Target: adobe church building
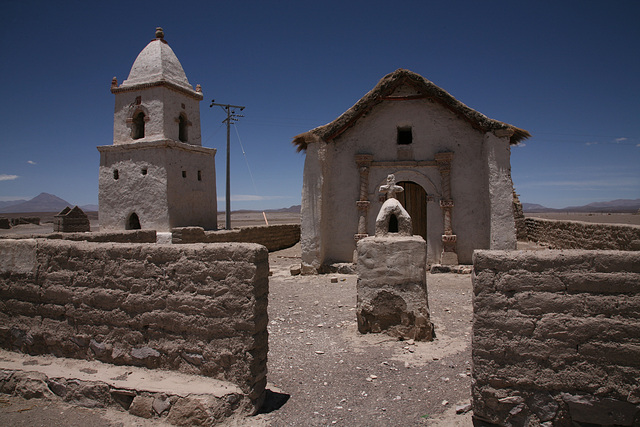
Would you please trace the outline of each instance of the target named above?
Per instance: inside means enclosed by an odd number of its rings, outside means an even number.
[[[516,249],[516,231],[513,210],[513,187],[510,170],[510,146],[531,136],[528,132],[505,123],[490,119],[458,101],[445,91],[419,75],[407,70],[400,69],[382,78],[376,86],[352,107],[332,122],[295,137],[293,142],[299,151],[306,152],[303,179],[301,221],[302,271],[306,274],[321,273],[326,265],[343,262],[353,262],[356,243],[359,239],[374,234],[375,219],[384,200],[379,199],[378,190],[389,174],[394,174],[398,184],[406,189],[397,196],[413,220],[413,234],[423,236],[427,243],[427,263],[432,264],[471,264],[474,249]]]
[[[154,39],[138,55],[126,80],[120,86],[114,76],[110,90],[115,96],[114,130],[113,145],[97,147],[100,154],[99,187],[99,221],[101,230],[150,229],[165,231],[181,226],[200,226],[206,229],[217,229],[217,211],[215,169],[215,149],[202,147],[199,104],[203,97],[199,84],[193,90],[178,59],[165,40],[162,29],[158,28]]]

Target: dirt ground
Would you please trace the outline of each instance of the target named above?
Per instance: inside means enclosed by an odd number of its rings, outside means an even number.
[[[311,276],[290,276],[289,267],[300,262],[300,245],[270,254],[270,267],[273,274],[270,279],[268,381],[270,411],[241,421],[233,421],[233,426],[325,426],[330,425],[371,426],[421,425],[436,426],[471,426],[471,414],[455,415],[455,406],[470,402],[471,279],[469,275],[439,274],[428,276],[429,303],[437,337],[435,341],[428,343],[403,342],[381,334],[360,335],[357,331],[355,314],[356,292],[356,276],[339,274]],[[165,424],[138,418],[117,410],[75,408],[60,402],[37,399],[27,400],[0,394],[0,425],[29,426],[49,425],[84,426],[148,426]],[[331,278],[337,278],[337,283],[331,283]]]

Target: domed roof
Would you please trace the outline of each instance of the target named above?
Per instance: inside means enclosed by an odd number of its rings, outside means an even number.
[[[168,81],[193,92],[193,90],[179,61],[175,54],[168,44],[164,39],[164,34],[161,28],[156,29],[156,38],[149,43],[140,53],[137,57],[130,71],[128,78],[122,83],[121,88],[137,85],[154,83],[162,81]]]

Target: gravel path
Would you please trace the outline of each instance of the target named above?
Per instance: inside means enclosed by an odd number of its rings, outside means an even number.
[[[382,334],[358,334],[355,317],[356,293],[356,276],[339,274],[312,276],[290,276],[289,266],[299,262],[299,246],[270,254],[271,270],[269,312],[270,319],[269,388],[280,393],[275,397],[289,398],[280,409],[256,418],[275,426],[310,426],[343,425],[355,426],[436,425],[434,420],[447,411],[443,426],[456,421],[466,421],[471,426],[470,415],[455,415],[455,406],[470,402],[471,279],[469,275],[439,274],[428,276],[429,303],[437,337],[435,341],[428,343],[400,341]],[[337,283],[331,283],[331,278],[338,278]]]

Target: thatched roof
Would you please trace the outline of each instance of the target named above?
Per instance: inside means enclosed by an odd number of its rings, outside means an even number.
[[[358,119],[369,111],[376,105],[384,101],[397,100],[430,99],[439,103],[470,123],[475,128],[483,132],[504,130],[507,134],[511,134],[510,143],[515,144],[531,136],[529,132],[511,125],[491,119],[467,106],[456,99],[447,92],[421,76],[406,69],[399,69],[382,78],[377,85],[353,106],[332,122],[294,137],[293,144],[297,146],[297,152],[306,150],[308,144],[319,140],[332,141],[355,123]],[[402,97],[391,96],[395,90],[404,83],[416,89],[418,95]]]

